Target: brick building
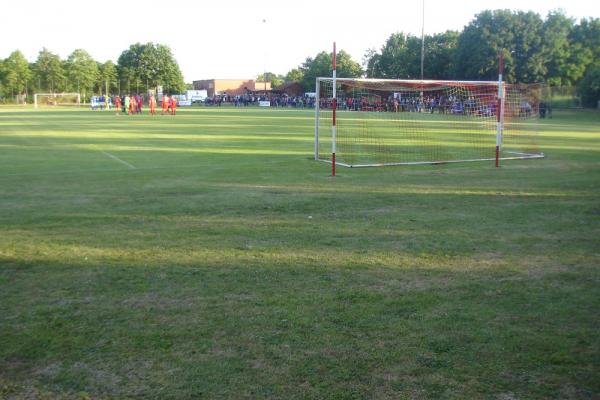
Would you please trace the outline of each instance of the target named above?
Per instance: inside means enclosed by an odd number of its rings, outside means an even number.
[[[278,93],[285,94],[289,96],[300,96],[304,95],[304,91],[305,92],[303,88],[299,83],[295,82],[289,82],[273,89],[273,93]]]
[[[226,94],[231,95],[242,95],[251,92],[263,92],[265,89],[265,82],[257,82],[253,79],[208,79],[206,80],[201,80],[193,81],[194,90],[206,90],[209,97]],[[270,82],[266,82],[266,91],[271,91],[271,86]]]

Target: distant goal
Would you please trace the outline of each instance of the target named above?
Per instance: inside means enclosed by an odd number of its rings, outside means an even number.
[[[538,146],[538,121],[542,89],[541,85],[514,85],[492,81],[435,81],[333,78],[325,77],[316,79],[315,124],[315,140],[314,153],[315,159],[350,167],[447,163],[475,161],[496,160],[496,145],[499,145],[499,160],[544,158]]]
[[[79,93],[35,93],[34,96],[34,107],[37,108],[41,106],[79,106],[81,103],[81,98]]]

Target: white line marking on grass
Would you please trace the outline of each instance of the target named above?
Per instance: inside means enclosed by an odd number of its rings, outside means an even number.
[[[137,169],[136,167],[129,163],[121,159],[116,156],[102,150],[98,150],[102,153],[116,161],[117,161],[125,165],[130,169]]]

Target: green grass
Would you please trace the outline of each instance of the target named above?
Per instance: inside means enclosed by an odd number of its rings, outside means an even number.
[[[507,162],[498,170],[490,163],[338,170],[339,176],[331,179],[328,164],[312,161],[313,112],[222,108],[182,109],[177,117],[117,116],[107,112],[0,108],[0,398],[83,399],[220,399],[318,399],[480,398],[499,399],[594,399],[600,397],[600,114],[554,112],[554,118],[542,121],[540,143],[546,159]]]
[[[497,121],[495,116],[474,114],[460,115],[441,113],[340,111],[337,116],[336,159],[338,163],[355,166],[366,165],[397,164],[468,161],[495,159],[495,153]],[[507,116],[503,132],[503,156],[514,158],[516,153],[532,156],[541,155],[537,142],[539,124],[529,116]],[[330,160],[332,144],[332,111],[327,109],[319,113],[319,159]]]

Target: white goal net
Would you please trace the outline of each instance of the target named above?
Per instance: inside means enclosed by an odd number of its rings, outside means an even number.
[[[35,108],[42,106],[79,106],[81,102],[80,93],[35,93],[34,96],[34,104]]]
[[[541,99],[541,85],[517,85],[503,84],[504,97],[499,115],[498,82],[488,81],[427,81],[336,78],[336,134],[332,134],[333,78],[317,78],[315,116],[315,159],[332,162],[332,142],[335,138],[336,165],[352,167],[495,160],[497,132],[501,138],[500,160],[512,159],[539,158],[544,157],[537,145],[539,111]]]

